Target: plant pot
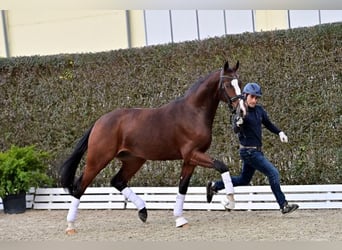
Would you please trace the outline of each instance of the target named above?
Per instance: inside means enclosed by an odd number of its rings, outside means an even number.
[[[3,201],[4,213],[13,214],[24,213],[26,210],[26,193],[24,192],[17,194],[11,194],[4,197],[2,201]]]

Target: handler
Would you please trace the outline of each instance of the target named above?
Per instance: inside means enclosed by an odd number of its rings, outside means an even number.
[[[243,118],[239,116],[235,116],[233,126],[235,134],[237,132],[240,143],[240,148],[239,153],[242,160],[242,170],[239,176],[233,176],[232,179],[233,186],[249,185],[250,182],[256,170],[257,170],[267,176],[271,189],[283,215],[294,211],[299,207],[297,204],[289,204],[286,199],[284,194],[281,190],[279,172],[275,166],[265,157],[262,151],[262,124],[271,132],[279,135],[281,142],[288,142],[288,139],[284,132],[282,131],[273,124],[268,117],[267,113],[262,106],[258,104],[258,99],[262,96],[261,87],[256,83],[247,83],[243,90],[243,94],[247,103],[248,109],[247,115]],[[220,180],[216,181],[209,181],[207,185],[207,202],[210,203],[215,193],[224,188],[223,182]],[[228,202],[226,196],[222,201],[224,207]]]

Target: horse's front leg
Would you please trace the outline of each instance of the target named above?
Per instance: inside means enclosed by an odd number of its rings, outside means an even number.
[[[195,167],[194,165],[190,165],[183,163],[182,169],[180,177],[178,193],[176,197],[176,201],[174,209],[174,215],[176,218],[176,227],[184,227],[188,225],[188,221],[183,217],[183,209],[185,197],[188,189],[189,183]]]
[[[228,166],[226,165],[221,161],[212,159],[209,155],[201,152],[194,152],[191,156],[190,160],[191,164],[195,164],[204,167],[213,168],[218,171],[221,175],[222,180],[224,184],[226,193],[226,196],[222,202],[223,203],[225,208],[229,211],[235,208],[234,190],[229,170]]]

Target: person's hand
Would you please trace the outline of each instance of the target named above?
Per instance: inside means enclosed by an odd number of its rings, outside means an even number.
[[[234,122],[236,122],[236,126],[239,127],[240,127],[241,124],[242,126],[243,122],[243,118],[241,117],[236,117],[236,121]]]
[[[279,134],[279,135],[281,142],[283,142],[287,143],[288,142],[288,138],[284,132],[282,130]]]

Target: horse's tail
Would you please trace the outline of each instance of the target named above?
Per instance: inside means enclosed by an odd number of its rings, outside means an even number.
[[[88,141],[93,125],[92,127],[88,129],[81,139],[80,139],[73,152],[70,156],[63,164],[60,168],[61,184],[63,188],[68,189],[69,193],[72,194],[74,189],[74,181],[77,168],[77,167],[81,160],[88,147]]]

